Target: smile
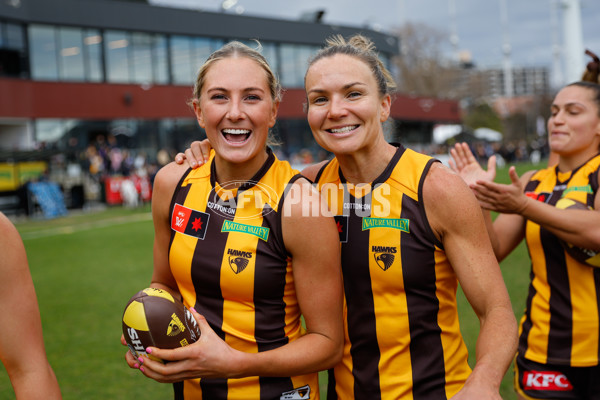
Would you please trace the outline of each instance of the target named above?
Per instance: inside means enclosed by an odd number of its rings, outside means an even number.
[[[359,125],[350,125],[341,128],[327,129],[328,132],[336,134],[339,133],[346,133],[351,131],[357,129]]]
[[[232,143],[241,144],[246,142],[249,138],[251,134],[252,130],[242,129],[223,129],[221,132],[226,141]]]

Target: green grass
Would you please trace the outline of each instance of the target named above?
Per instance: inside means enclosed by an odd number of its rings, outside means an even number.
[[[151,400],[172,398],[171,386],[157,383],[144,377],[139,371],[131,370],[124,361],[125,348],[120,344],[122,311],[129,297],[149,283],[152,271],[152,251],[153,229],[148,207],[134,210],[116,207],[92,213],[80,213],[52,220],[34,219],[15,222],[23,238],[39,302],[47,353],[58,379],[65,400],[80,399],[93,400],[142,398]],[[522,245],[501,265],[517,318],[522,315],[528,281],[529,261],[526,249]],[[478,322],[463,295],[459,292],[459,306],[462,328],[473,360],[478,327]],[[0,399],[15,398],[4,368],[0,363]],[[514,399],[511,368],[507,374],[502,385],[502,396],[506,399]],[[501,169],[498,173],[499,181],[507,172]],[[519,172],[530,167],[520,165]]]

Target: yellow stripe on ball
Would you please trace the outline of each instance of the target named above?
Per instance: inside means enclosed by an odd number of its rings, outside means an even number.
[[[123,317],[123,322],[128,326],[136,330],[143,331],[149,331],[148,324],[146,318],[143,304],[137,301],[132,301],[129,305],[125,311]]]
[[[164,298],[174,303],[174,299],[169,292],[156,288],[147,288],[142,291],[145,293],[149,296],[160,297]]]

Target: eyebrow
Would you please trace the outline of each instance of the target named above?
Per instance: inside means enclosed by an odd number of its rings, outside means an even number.
[[[231,91],[230,90],[223,87],[214,87],[207,89],[207,92],[218,91],[227,92]],[[265,92],[265,90],[259,87],[247,87],[249,88],[245,88],[241,91],[246,92],[256,91]]]
[[[578,102],[570,102],[565,104],[561,107],[567,107],[578,106],[584,108],[586,108],[585,104]],[[551,108],[560,108],[561,106],[555,103],[551,103]]]
[[[366,86],[366,84],[362,82],[358,81],[350,83],[349,83],[343,86],[342,89],[345,90],[346,90],[354,86]],[[327,91],[323,89],[315,88],[317,89],[312,89],[307,93],[313,93],[313,92],[317,93],[321,93]]]

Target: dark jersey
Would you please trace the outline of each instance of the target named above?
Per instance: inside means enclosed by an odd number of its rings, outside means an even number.
[[[519,353],[526,358],[539,363],[559,364],[581,367],[597,365],[599,360],[600,306],[600,270],[578,262],[567,254],[558,237],[534,222],[526,221],[526,240],[532,263],[530,284],[525,313],[521,321],[520,330]],[[568,173],[559,172],[557,166],[536,172],[525,187],[526,195],[554,206],[561,197],[570,198],[592,207],[598,188],[598,172],[600,161],[600,155],[593,158],[578,168]]]
[[[471,371],[467,363],[468,354],[460,332],[456,301],[457,279],[440,242],[435,237],[425,214],[422,196],[422,186],[426,175],[434,159],[400,146],[385,171],[371,184],[356,186],[346,182],[335,158],[318,173],[316,183],[336,217],[340,235],[345,294],[345,344],[343,360],[330,375],[328,398],[367,400],[382,399],[447,399],[460,390]]]
[[[173,197],[171,222],[172,240],[169,251],[170,266],[186,305],[191,305],[205,317],[216,333],[232,347],[241,351],[253,353],[277,348],[299,338],[303,333],[292,271],[292,261],[286,250],[282,235],[281,224],[283,201],[287,187],[300,176],[287,162],[279,161],[270,151],[268,160],[250,181],[222,183],[215,182],[214,162],[210,162],[197,169],[188,171],[182,179]],[[279,399],[286,394],[299,399],[319,399],[317,373],[304,376],[277,378],[253,377],[238,379],[215,379],[189,380],[175,386],[177,399],[261,399]]]

